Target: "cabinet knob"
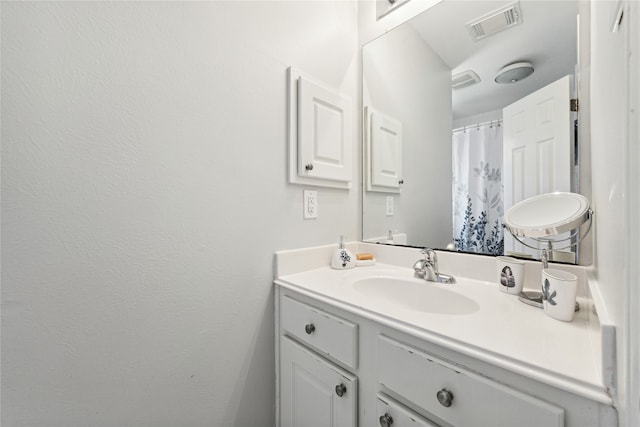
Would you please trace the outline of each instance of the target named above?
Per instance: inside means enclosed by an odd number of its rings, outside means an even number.
[[[310,323],[310,324],[305,325],[305,332],[310,335],[311,334],[316,330],[314,329],[316,329],[314,324]]]
[[[393,423],[393,418],[388,414],[384,414],[384,415],[379,417],[379,422],[381,427],[390,427]]]
[[[404,184],[404,179],[402,179],[397,182],[401,185]]]
[[[312,169],[314,168],[313,164],[310,163],[310,164],[305,165],[305,169],[308,171],[314,170]]]
[[[344,384],[340,384],[335,387],[336,394],[340,397],[341,397],[345,394],[347,390],[345,385]]]
[[[450,390],[444,388],[439,391],[438,391],[436,395],[439,402],[442,406],[446,407],[450,407],[454,398],[454,397]]]

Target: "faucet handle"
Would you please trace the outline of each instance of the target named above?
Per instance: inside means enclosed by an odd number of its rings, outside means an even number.
[[[438,271],[438,263],[437,254],[434,249],[430,248],[425,248],[420,252],[425,255],[425,260],[433,267],[436,272]]]
[[[423,254],[425,255],[425,259],[431,260],[433,259],[437,259],[437,256],[433,248],[425,248],[421,250],[421,254]]]

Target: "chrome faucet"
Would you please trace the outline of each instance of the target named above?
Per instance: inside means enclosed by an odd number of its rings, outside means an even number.
[[[428,281],[437,281],[437,255],[434,250],[429,248],[424,248],[421,252],[424,256],[424,258],[419,260],[414,263],[413,267],[415,272],[413,277],[424,279]]]
[[[426,248],[421,251],[425,258],[416,261],[413,266],[414,270],[414,277],[423,279],[430,281],[444,283],[455,283],[455,279],[449,275],[438,273],[438,261],[436,252],[430,248]]]

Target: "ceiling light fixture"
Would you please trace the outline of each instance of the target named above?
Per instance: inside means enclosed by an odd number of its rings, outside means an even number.
[[[532,64],[528,62],[518,62],[506,66],[499,70],[495,78],[495,82],[501,84],[509,84],[517,82],[529,76],[534,72],[534,68]]]

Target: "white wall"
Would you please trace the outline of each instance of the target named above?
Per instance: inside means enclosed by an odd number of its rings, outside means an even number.
[[[608,314],[616,325],[617,353],[617,385],[613,392],[616,405],[619,411],[621,426],[637,425],[640,420],[638,412],[638,367],[630,362],[637,362],[639,352],[637,336],[631,336],[630,332],[640,330],[636,323],[630,328],[630,319],[638,320],[637,311],[640,307],[637,288],[638,261],[640,253],[638,249],[639,228],[637,222],[640,196],[638,192],[640,161],[638,154],[637,109],[638,94],[637,89],[637,56],[640,45],[637,36],[639,22],[637,10],[633,13],[627,8],[622,30],[614,34],[610,31],[618,2],[608,1],[596,1],[591,4],[591,95],[590,104],[591,120],[592,202],[595,212],[595,250],[593,274],[607,306]],[[629,68],[629,52],[636,65]],[[638,7],[632,2],[628,2],[627,7]],[[636,38],[630,42],[630,30]]]
[[[444,248],[452,239],[452,195],[451,186],[442,185],[443,180],[450,181],[452,176],[451,151],[451,71],[411,26],[401,26],[372,41],[363,48],[363,104],[372,107],[402,123],[403,181],[400,194],[395,194],[365,191],[363,207],[363,229],[364,239],[387,235],[388,230],[396,230],[407,235],[407,244],[418,246],[428,242],[436,247]],[[386,216],[386,196],[394,197],[394,216]]]
[[[640,212],[640,81],[632,76],[640,76],[640,3],[627,3],[626,15],[633,24],[629,28],[630,61],[629,74],[629,162],[630,166],[628,184],[630,189],[629,212],[633,214],[629,229],[628,246],[628,254],[629,269],[625,285],[629,327],[627,332],[629,353],[627,364],[629,369],[624,378],[628,384],[627,403],[628,410],[625,416],[625,420],[628,425],[640,425],[640,286],[638,286],[638,277],[640,277],[640,224],[632,218],[638,218],[637,212]]]
[[[337,242],[338,234],[359,238],[358,173],[352,191],[319,189],[319,219],[302,221],[302,187],[286,183],[286,67],[292,64],[358,99],[357,4],[353,2],[2,2],[2,425],[58,426],[272,426],[274,413],[274,385],[272,263],[274,250]]]

